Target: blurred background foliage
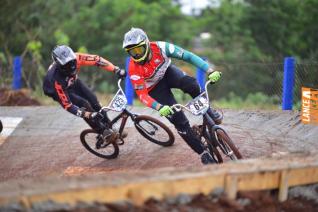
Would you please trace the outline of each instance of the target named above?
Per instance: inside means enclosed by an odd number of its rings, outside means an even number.
[[[9,87],[12,79],[12,60],[14,56],[20,55],[23,59],[23,85],[41,95],[42,78],[51,62],[51,49],[58,44],[67,44],[77,51],[100,55],[121,67],[125,67],[125,59],[126,55],[122,48],[122,40],[125,32],[132,27],[139,27],[145,30],[151,40],[161,40],[170,42],[192,51],[200,56],[204,57],[223,71],[223,78],[217,85],[213,86],[213,97],[224,101],[228,100],[243,101],[247,98],[252,101],[279,101],[281,93],[281,85],[284,56],[295,56],[299,69],[299,80],[296,75],[296,82],[314,87],[318,84],[317,74],[318,38],[318,0],[220,0],[219,7],[207,7],[198,14],[194,15],[186,15],[181,12],[181,1],[175,0],[78,0],[74,1],[62,0],[52,0],[48,1],[38,0],[0,0],[0,87]],[[116,89],[113,75],[91,67],[81,71],[81,77],[95,90],[104,93],[113,93]],[[189,73],[196,68],[178,61],[174,61]],[[297,93],[300,87],[295,88]]]

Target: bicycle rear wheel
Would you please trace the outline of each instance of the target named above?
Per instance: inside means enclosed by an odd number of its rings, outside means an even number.
[[[222,152],[228,157],[230,157],[231,160],[236,160],[241,159],[243,158],[237,147],[235,145],[231,139],[225,131],[225,130],[221,128],[217,128],[215,132],[215,135],[218,142],[218,145]]]
[[[135,118],[135,122],[134,124],[138,132],[144,137],[150,141],[156,144],[167,147],[173,145],[174,141],[174,136],[172,132],[165,124],[158,120],[150,116],[142,115],[140,115]]]
[[[100,135],[95,130],[91,129],[86,129],[81,132],[80,137],[81,142],[86,149],[93,154],[99,157],[107,159],[113,159],[117,157],[119,153],[119,148],[117,144],[118,143],[114,143],[108,142],[101,138]]]

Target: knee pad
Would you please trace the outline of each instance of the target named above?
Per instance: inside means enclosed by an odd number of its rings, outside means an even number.
[[[186,76],[183,77],[180,82],[180,87],[184,92],[189,94],[194,98],[198,96],[200,94],[201,90],[199,85],[195,78],[191,77],[186,75]]]

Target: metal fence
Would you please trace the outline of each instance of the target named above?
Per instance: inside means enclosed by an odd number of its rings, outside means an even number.
[[[300,101],[301,103],[301,87],[303,87],[318,88],[318,62],[312,62],[314,61],[310,62],[296,64],[295,73],[295,77],[294,96],[294,103],[299,104]]]
[[[268,97],[273,105],[277,105],[277,108],[281,108],[282,101],[284,70],[284,64],[283,61],[279,63],[257,63],[253,62],[247,63],[234,63],[218,64],[223,74],[221,81],[210,87],[210,91],[214,99],[231,98],[233,95],[245,99],[254,94],[260,93]],[[293,100],[294,106],[299,110],[301,98],[301,87],[304,86],[314,88],[318,88],[318,63],[313,61],[298,64],[296,60],[295,69],[295,79],[293,91]],[[44,73],[39,71],[35,63],[28,59],[24,59],[23,64],[22,85],[33,90],[37,85],[41,84]],[[112,76],[105,75],[101,72],[82,71],[81,76],[84,80],[88,80],[88,84],[92,85],[96,88],[101,82],[109,84],[113,82]],[[13,63],[9,64],[0,64],[0,71],[1,77],[0,82],[1,86],[11,87],[13,79]],[[123,67],[126,61],[124,60],[119,60],[115,63]],[[116,91],[116,85],[106,92]],[[130,84],[126,83],[126,87]],[[193,66],[189,67],[193,69]]]

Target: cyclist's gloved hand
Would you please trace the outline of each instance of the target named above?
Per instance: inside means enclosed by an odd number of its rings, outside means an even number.
[[[116,74],[118,78],[122,78],[126,77],[126,71],[123,69],[118,68],[120,67],[115,67],[115,74]]]
[[[159,111],[160,116],[164,116],[164,117],[174,114],[174,112],[170,106],[166,105],[164,106],[162,106]]]
[[[210,73],[208,77],[209,79],[212,83],[216,83],[221,77],[222,73],[218,71],[215,71],[211,73],[211,75]]]

